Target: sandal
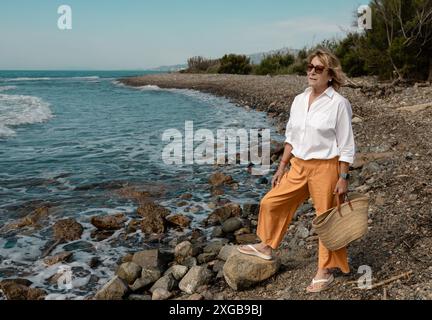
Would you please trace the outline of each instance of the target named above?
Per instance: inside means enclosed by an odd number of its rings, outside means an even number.
[[[334,280],[334,276],[332,274],[326,279],[312,279],[312,283],[305,289],[310,293],[317,293],[326,290],[330,288],[331,284]],[[319,284],[317,283],[321,284],[323,284],[314,288],[315,284]]]
[[[247,255],[257,256],[258,257],[267,260],[271,260],[273,259],[271,255],[267,255],[259,251],[252,245],[246,245],[246,247],[247,247],[253,250],[254,251],[247,251],[240,247],[237,248],[239,252],[240,252]]]

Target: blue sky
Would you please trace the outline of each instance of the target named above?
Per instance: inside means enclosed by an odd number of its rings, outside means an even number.
[[[106,1],[98,0],[0,0],[0,69],[76,69],[111,70],[142,69],[165,65],[185,63],[188,57],[199,55],[215,59],[226,53],[237,53],[248,54],[287,47],[296,48],[313,45],[324,39],[343,36],[343,31],[352,27],[353,13],[359,6],[369,2],[360,0],[306,0],[302,1],[280,0],[140,0]],[[59,30],[57,26],[58,15],[57,8],[63,4],[68,4],[72,9],[72,30]]]

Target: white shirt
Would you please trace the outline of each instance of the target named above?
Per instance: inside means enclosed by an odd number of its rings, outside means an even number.
[[[353,164],[355,156],[355,148],[354,137],[351,123],[352,115],[352,111],[350,102],[336,91],[331,86],[312,102],[308,112],[308,103],[312,88],[308,87],[304,92],[296,96],[291,107],[289,120],[286,127],[286,142],[293,146],[292,154],[296,157],[306,160],[313,159],[329,159],[339,156],[339,160]]]

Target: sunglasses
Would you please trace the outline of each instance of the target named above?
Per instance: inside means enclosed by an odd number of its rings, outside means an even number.
[[[323,66],[317,65],[316,66],[310,63],[310,64],[307,65],[307,70],[308,72],[312,72],[313,69],[315,69],[315,72],[318,74],[322,74],[324,70],[328,69],[327,68]]]

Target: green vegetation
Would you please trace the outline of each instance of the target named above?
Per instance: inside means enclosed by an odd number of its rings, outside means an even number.
[[[369,5],[372,11],[372,29],[357,33],[349,33],[341,40],[326,40],[317,46],[300,50],[296,57],[287,53],[277,53],[265,56],[258,65],[252,65],[249,58],[243,55],[230,54],[215,60],[211,60],[200,57],[191,58],[188,62],[189,68],[186,72],[226,73],[239,74],[273,75],[282,74],[306,74],[307,56],[318,47],[324,47],[332,51],[340,59],[344,72],[350,77],[369,75],[375,75],[382,79],[403,81],[432,80],[432,0],[372,0]]]

